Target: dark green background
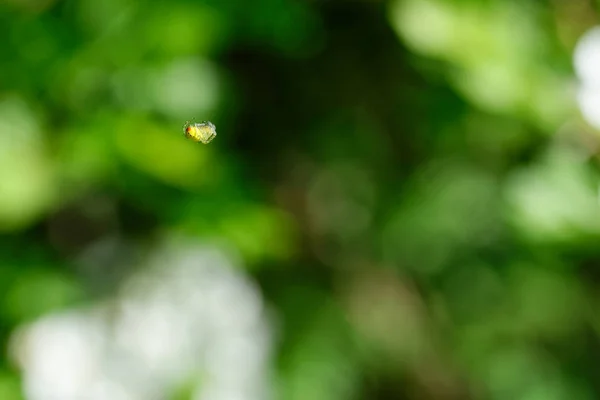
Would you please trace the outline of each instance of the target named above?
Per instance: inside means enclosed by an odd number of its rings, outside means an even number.
[[[273,384],[282,399],[445,399],[576,400],[600,397],[599,313],[600,209],[598,202],[597,134],[580,119],[574,100],[577,83],[571,61],[578,38],[597,22],[596,3],[591,0],[397,0],[393,1],[225,0],[152,2],[135,0],[7,0],[0,2],[0,266],[0,384],[0,399],[21,399],[21,372],[9,355],[9,339],[16,328],[45,315],[113,298],[128,273],[120,254],[96,262],[102,267],[93,271],[79,269],[77,257],[95,242],[116,237],[125,250],[149,251],[167,235],[176,234],[201,244],[226,243],[241,254],[243,268],[258,284],[283,333],[275,345]],[[219,136],[207,146],[184,140],[181,125],[193,117],[214,122]]]

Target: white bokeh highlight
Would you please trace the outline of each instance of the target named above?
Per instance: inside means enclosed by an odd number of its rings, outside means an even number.
[[[168,247],[157,252],[144,271],[128,280],[117,298],[89,309],[75,310],[48,316],[21,328],[13,335],[10,347],[12,356],[23,372],[25,396],[29,400],[160,400],[169,398],[173,391],[191,381],[198,383],[193,395],[193,400],[264,400],[270,398],[270,359],[272,335],[259,290],[225,254],[213,248]]]
[[[589,124],[594,127],[600,129],[600,27],[594,27],[581,37],[575,49],[573,57],[574,66],[580,85],[577,96],[578,104],[582,115]]]

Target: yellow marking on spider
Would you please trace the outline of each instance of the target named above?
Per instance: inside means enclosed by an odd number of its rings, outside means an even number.
[[[183,130],[186,137],[197,142],[200,142],[204,144],[208,144],[210,142],[215,138],[217,134],[215,125],[208,121],[204,121],[200,123],[192,123],[188,120],[184,125]]]

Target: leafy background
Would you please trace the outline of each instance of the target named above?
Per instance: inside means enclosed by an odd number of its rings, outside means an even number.
[[[0,4],[0,231],[0,398],[41,400],[144,399],[281,399],[288,400],[403,399],[585,400],[600,397],[599,291],[600,227],[598,148],[600,67],[597,1],[589,0],[328,0],[173,0],[3,0]],[[208,146],[187,142],[180,133],[184,121],[211,119],[219,136]]]

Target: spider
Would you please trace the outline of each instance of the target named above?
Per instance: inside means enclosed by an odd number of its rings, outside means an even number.
[[[187,120],[183,127],[184,135],[188,138],[200,143],[207,144],[215,138],[217,134],[215,125],[209,121],[205,121],[198,123],[194,123]]]

